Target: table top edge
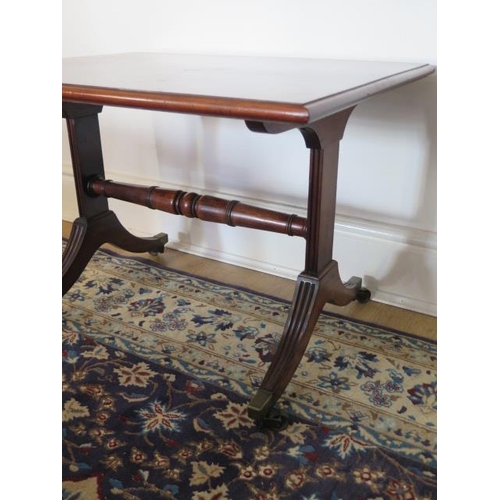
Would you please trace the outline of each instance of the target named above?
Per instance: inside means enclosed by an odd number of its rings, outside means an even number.
[[[414,67],[390,74],[374,80],[328,95],[324,95],[311,101],[301,101],[289,102],[278,100],[266,100],[253,98],[207,95],[199,93],[188,93],[170,92],[166,89],[162,90],[145,90],[130,88],[118,88],[107,86],[81,84],[74,82],[62,84],[62,100],[68,102],[141,109],[198,115],[241,119],[253,121],[286,123],[295,126],[306,125],[324,117],[334,114],[348,107],[354,106],[375,95],[425,77],[437,71],[435,66],[423,63],[416,63]]]

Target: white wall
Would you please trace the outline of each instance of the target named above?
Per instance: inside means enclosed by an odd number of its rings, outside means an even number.
[[[82,1],[64,0],[63,5],[63,57],[133,51],[159,51],[193,53],[245,54],[436,63],[436,1],[365,0],[261,1],[192,1],[148,0],[137,3],[130,0]],[[434,315],[436,310],[436,79],[435,75],[375,98],[358,106],[350,119],[341,148],[335,254],[343,277],[362,276],[374,292],[374,299]],[[297,130],[274,136],[250,133],[242,122],[111,108],[106,108],[100,116],[107,176],[111,179],[143,183],[212,194],[305,215],[308,167],[308,152]],[[125,226],[138,235],[149,235],[162,231],[168,232],[172,247],[292,278],[302,270],[304,244],[301,239],[217,225],[156,212],[119,202],[110,201]],[[69,148],[63,127],[63,218],[72,219],[77,216],[72,184]]]

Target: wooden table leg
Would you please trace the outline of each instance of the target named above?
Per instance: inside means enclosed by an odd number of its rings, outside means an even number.
[[[347,283],[343,283],[339,274],[337,262],[332,260],[339,148],[344,129],[352,109],[350,108],[301,130],[307,146],[310,150],[310,168],[307,225],[305,269],[298,277],[293,299],[282,337],[270,366],[259,388],[249,404],[248,412],[250,417],[260,422],[268,418],[271,408],[281,395],[292,378],[304,354],[318,318],[326,302],[332,302],[338,305],[346,305],[357,298],[361,287],[361,278],[352,277]]]
[[[98,113],[102,112],[102,106],[71,103],[63,103],[63,116],[67,121],[68,131],[78,206],[80,217],[74,221],[69,240],[63,253],[62,266],[63,283],[62,288],[63,295],[68,291],[80,275],[96,250],[104,243],[111,243],[125,250],[133,252],[163,252],[168,237],[162,233],[152,238],[138,238],[127,231],[118,220],[116,216],[109,208],[107,199],[89,194],[86,187],[90,180],[96,177],[104,177],[104,170],[98,118]]]

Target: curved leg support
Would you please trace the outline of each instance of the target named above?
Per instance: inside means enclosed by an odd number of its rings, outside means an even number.
[[[131,252],[149,252],[158,253],[164,251],[164,246],[167,242],[167,236],[163,233],[151,238],[140,238],[133,235],[124,228],[113,212],[109,210],[109,206],[106,198],[97,196],[87,190],[89,179],[96,178],[104,178],[104,169],[98,119],[98,114],[102,111],[102,106],[63,102],[63,116],[67,121],[77,199],[80,217],[74,221],[70,237],[63,256],[62,270],[63,278],[63,295],[68,291],[78,278],[96,250],[104,243],[109,243]]]
[[[347,285],[342,283],[338,270],[338,265],[336,261],[332,261],[318,278],[302,272],[298,277],[294,296],[282,337],[270,366],[259,389],[250,402],[248,409],[249,416],[257,421],[262,421],[267,415],[274,404],[279,398],[292,378],[302,358],[314,329],[318,318],[326,302],[330,300],[339,305],[344,305],[356,299],[357,291],[360,287],[361,279],[350,280]]]
[[[112,211],[108,211],[102,214],[90,218],[80,217],[74,221],[69,240],[63,255],[62,270],[63,277],[62,286],[63,295],[69,290],[79,277],[97,249],[104,243],[109,243],[131,252],[164,252],[164,247],[168,240],[167,235],[163,233],[151,238],[138,238],[126,230]]]
[[[255,420],[265,422],[273,405],[281,395],[290,381],[301,360],[323,307],[328,300],[341,307],[357,299],[361,286],[361,278],[352,277],[347,283],[342,283],[338,270],[337,262],[332,260],[335,216],[339,147],[347,121],[353,109],[348,108],[332,116],[316,122],[300,130],[310,151],[309,186],[305,265],[305,271],[298,276],[292,304],[281,341],[262,383],[249,405],[248,413]]]

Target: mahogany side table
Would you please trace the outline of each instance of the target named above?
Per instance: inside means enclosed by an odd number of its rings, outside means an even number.
[[[273,414],[272,408],[290,381],[304,353],[319,315],[326,301],[344,306],[354,300],[368,301],[371,293],[362,287],[360,278],[354,277],[343,283],[340,278],[337,261],[332,260],[339,147],[348,118],[356,105],[372,96],[425,77],[436,70],[432,65],[385,62],[282,58],[208,56],[149,53],[131,53],[63,59],[62,114],[67,123],[79,214],[74,223],[63,257],[63,294],[67,292],[78,278],[96,250],[106,242],[132,252],[163,252],[168,237],[163,233],[150,238],[139,238],[129,233],[108,206],[108,198],[115,198],[167,212],[219,223],[276,232],[305,238],[306,243],[304,271],[297,278],[293,300],[280,343],[263,381],[248,406],[248,413],[254,420],[280,426],[284,418]],[[194,193],[113,182],[105,178],[98,119],[104,105],[244,120],[250,132],[275,134],[296,128],[300,131],[310,152],[308,197],[306,218]]]

